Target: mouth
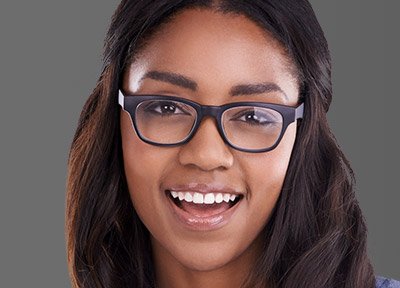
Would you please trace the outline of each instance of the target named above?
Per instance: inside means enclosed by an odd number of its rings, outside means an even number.
[[[192,216],[204,219],[217,216],[226,212],[234,208],[245,197],[241,194],[221,193],[222,192],[212,193],[207,193],[179,191],[165,190],[166,195],[172,203],[174,205],[179,209],[184,211]]]

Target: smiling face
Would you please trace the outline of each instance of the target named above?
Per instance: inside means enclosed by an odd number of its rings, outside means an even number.
[[[296,135],[296,122],[290,124],[278,146],[272,151],[261,153],[247,153],[236,150],[226,145],[218,132],[215,119],[208,117],[204,118],[193,138],[185,145],[173,147],[159,147],[145,143],[139,139],[134,130],[128,113],[121,109],[121,126],[124,166],[130,195],[135,209],[152,236],[152,243],[156,264],[178,270],[205,271],[224,269],[247,271],[259,251],[257,237],[268,221],[281,191]],[[122,87],[126,94],[150,94],[176,96],[197,102],[204,105],[220,105],[233,102],[248,101],[271,103],[296,106],[298,99],[298,84],[284,50],[270,35],[244,16],[223,15],[207,10],[185,10],[149,39],[148,43],[126,71]],[[240,195],[240,201],[231,208],[221,205],[221,211],[229,210],[216,225],[201,222],[196,215],[182,215],[170,195],[170,190],[204,194],[214,192]],[[267,85],[250,86],[262,83]]]

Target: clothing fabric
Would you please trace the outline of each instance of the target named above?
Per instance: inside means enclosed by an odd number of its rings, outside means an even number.
[[[376,288],[400,288],[400,282],[393,279],[385,278],[386,277],[377,276],[376,279]]]

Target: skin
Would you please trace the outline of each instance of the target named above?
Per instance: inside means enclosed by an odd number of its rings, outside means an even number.
[[[296,135],[296,122],[290,125],[277,148],[266,153],[249,153],[238,151],[226,145],[218,133],[215,120],[206,117],[190,143],[177,147],[159,147],[143,143],[133,130],[129,114],[121,109],[121,127],[124,165],[130,194],[134,208],[151,234],[156,276],[159,287],[195,287],[240,287],[260,252],[262,241],[260,232],[266,224],[278,199],[286,173]],[[298,99],[298,84],[285,51],[271,35],[244,16],[223,15],[209,10],[185,10],[150,38],[146,46],[130,65],[124,74],[123,89],[127,94],[151,94],[172,95],[196,101],[202,104],[217,105],[239,101],[255,101],[296,106]],[[218,182],[235,188],[245,194],[240,207],[230,223],[218,230],[205,232],[191,231],[177,225],[166,204],[164,188],[175,183],[199,183]],[[178,73],[197,82],[197,90],[193,91],[167,82],[148,78],[141,79],[146,73],[153,70]],[[277,91],[231,97],[228,93],[233,85],[269,82],[277,84],[283,92]]]

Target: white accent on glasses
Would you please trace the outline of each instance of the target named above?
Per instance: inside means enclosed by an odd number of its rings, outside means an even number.
[[[118,101],[122,108],[124,109],[124,96],[121,91],[120,89],[119,92]]]

